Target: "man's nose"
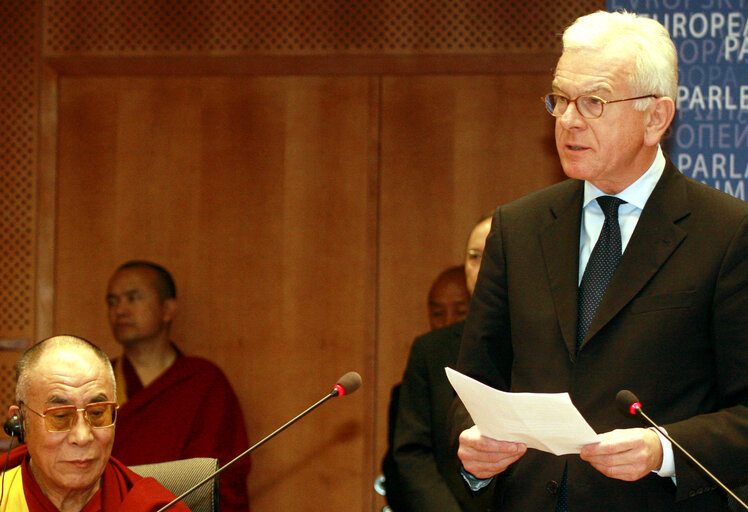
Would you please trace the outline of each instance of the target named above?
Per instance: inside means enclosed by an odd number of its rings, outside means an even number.
[[[462,319],[461,315],[457,308],[449,308],[446,313],[445,318],[444,325],[450,325]]]
[[[87,444],[93,440],[93,430],[89,423],[84,416],[84,411],[78,411],[74,422],[68,435],[69,441],[74,444],[79,445]]]
[[[559,121],[565,129],[569,129],[575,127],[582,126],[586,124],[585,118],[580,114],[575,102],[573,103],[569,103],[566,109],[562,115],[558,119]]]
[[[116,316],[122,316],[128,313],[129,313],[129,308],[125,302],[126,301],[118,301],[114,306],[113,304],[112,309]]]

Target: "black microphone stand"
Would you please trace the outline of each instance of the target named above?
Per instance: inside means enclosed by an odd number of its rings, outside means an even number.
[[[672,438],[668,434],[664,429],[657,424],[644,413],[641,407],[632,407],[636,410],[634,411],[639,414],[676,447],[704,472],[723,489],[738,503],[746,510],[748,510],[748,505],[742,500],[705,467],[698,461],[684,448]]]
[[[330,399],[340,394],[337,388],[323,398],[286,423],[258,442],[234,458],[212,474],[205,478],[161,508],[156,512],[163,512],[171,507],[198,488],[222,473],[222,472],[278,434],[310,412],[318,407]]]

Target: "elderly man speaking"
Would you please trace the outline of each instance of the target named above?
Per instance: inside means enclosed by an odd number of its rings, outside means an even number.
[[[102,350],[84,339],[72,336],[56,336],[40,342],[26,351],[17,364],[16,405],[9,407],[13,418],[9,429],[27,443],[11,451],[8,467],[3,476],[3,487],[0,502],[0,512],[58,512],[89,512],[108,511],[147,512],[154,511],[172,500],[174,496],[154,480],[138,476],[110,455],[114,439],[117,408],[113,371],[108,358]],[[185,512],[190,509],[179,503],[170,510]]]

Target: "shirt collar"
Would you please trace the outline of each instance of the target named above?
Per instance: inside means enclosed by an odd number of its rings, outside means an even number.
[[[616,195],[615,196],[642,210],[652,192],[663,173],[666,161],[659,143],[654,161],[645,173],[631,185]],[[590,183],[585,180],[584,187],[584,193],[583,208],[598,197],[606,194]]]

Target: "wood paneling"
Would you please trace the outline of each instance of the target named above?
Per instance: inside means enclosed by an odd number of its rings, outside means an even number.
[[[452,0],[225,0],[186,0],[178,2],[154,2],[150,0],[44,0],[43,19],[46,29],[43,34],[44,51],[48,56],[193,54],[232,55],[266,54],[281,55],[379,54],[441,55],[526,53],[537,51],[556,51],[559,47],[558,34],[581,13],[605,7],[601,0],[569,0],[564,2],[497,0],[464,2]]]
[[[108,276],[125,258],[149,258],[168,266],[178,281],[181,310],[172,334],[185,351],[208,357],[223,367],[242,399],[252,439],[256,441],[323,394],[339,375],[353,368],[364,376],[363,389],[343,402],[332,402],[257,452],[249,484],[255,512],[282,510],[379,510],[384,502],[371,488],[385,448],[385,421],[390,388],[401,376],[411,339],[427,329],[425,297],[430,282],[443,267],[460,262],[467,232],[478,216],[496,205],[560,179],[551,126],[538,97],[547,91],[558,50],[558,34],[576,16],[605,6],[600,0],[531,3],[373,0],[352,3],[323,0],[154,2],[142,0],[43,0],[23,2],[0,0],[6,23],[0,55],[4,88],[2,200],[9,204],[1,259],[12,272],[2,282],[0,337],[37,338],[64,331],[85,335],[117,354],[106,323],[103,296]],[[8,370],[18,353],[8,351],[0,360]]]
[[[552,118],[545,112],[539,98],[549,89],[550,73],[518,73],[506,75],[387,77],[383,80],[383,96],[379,292],[379,330],[377,410],[386,411],[392,386],[401,379],[413,337],[428,331],[426,293],[434,279],[445,267],[462,263],[468,234],[479,218],[498,205],[559,180],[562,176],[554,150]],[[386,414],[378,415],[378,432],[386,431]],[[380,458],[387,447],[380,442],[377,453]]]
[[[375,207],[368,174],[370,81],[366,78],[210,78],[64,78],[60,83],[59,140],[55,331],[76,333],[102,344],[113,355],[121,352],[109,335],[103,298],[108,278],[118,263],[134,258],[155,260],[174,272],[181,307],[172,337],[186,352],[207,357],[223,367],[241,399],[252,438],[255,442],[328,392],[339,376],[354,368],[373,383],[374,318],[373,297]],[[282,439],[255,452],[250,490],[255,510],[301,510],[300,503],[316,500],[330,510],[365,509],[360,484],[373,433],[370,405],[374,387],[367,386],[358,394],[330,404],[283,434]]]
[[[38,98],[34,93],[36,84],[39,48],[38,32],[40,24],[38,18],[39,0],[32,0],[27,2],[0,2],[0,96],[0,197],[0,348],[13,350],[27,346],[34,341],[34,316],[36,297],[34,292],[37,243],[35,228],[37,221],[37,204],[36,187],[38,156],[36,150],[38,143]],[[12,359],[18,355],[14,350],[0,356],[0,360]],[[2,399],[0,406],[11,405]]]
[[[509,75],[280,77],[59,77],[54,331],[78,333],[119,354],[107,327],[103,297],[108,278],[118,263],[135,258],[153,259],[173,271],[178,284],[180,312],[172,334],[183,350],[210,358],[224,369],[240,395],[252,439],[256,441],[327,391],[327,386],[351,368],[363,374],[365,387],[347,403],[334,403],[283,434],[284,439],[256,452],[249,486],[255,510],[300,509],[312,496],[331,510],[370,509],[375,499],[370,487],[385,449],[386,413],[390,389],[401,377],[411,339],[427,329],[425,295],[431,281],[442,268],[461,261],[467,234],[478,217],[498,204],[560,179],[552,144],[552,121],[539,102],[550,78],[540,72]]]

